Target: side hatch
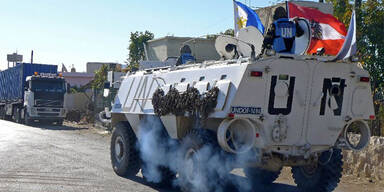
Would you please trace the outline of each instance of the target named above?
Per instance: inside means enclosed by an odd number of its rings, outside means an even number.
[[[265,104],[267,111],[269,117],[266,120],[269,126],[268,128],[271,132],[273,143],[276,145],[303,145],[303,129],[306,105],[305,100],[307,96],[308,88],[310,80],[310,68],[305,61],[290,59],[281,59],[274,59],[267,62],[270,69],[268,76]]]
[[[365,77],[369,79],[368,73],[364,70],[351,63],[345,63],[319,62],[312,70],[313,78],[311,84],[311,93],[309,105],[306,139],[312,145],[325,145],[330,146],[334,145],[342,130],[346,122],[346,119],[369,119],[370,114],[374,116],[372,99],[369,81],[365,82],[360,82],[360,77]]]

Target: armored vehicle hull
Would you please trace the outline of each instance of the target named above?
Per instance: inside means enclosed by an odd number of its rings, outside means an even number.
[[[362,150],[369,141],[370,133],[366,120],[375,119],[368,73],[359,64],[347,62],[332,62],[323,57],[307,56],[298,56],[278,54],[258,59],[243,59],[206,62],[199,64],[194,64],[146,69],[127,75],[123,80],[112,110],[112,125],[118,125],[120,130],[123,124],[128,131],[120,136],[131,142],[140,142],[140,134],[144,128],[143,121],[148,122],[148,117],[157,119],[159,125],[169,139],[179,143],[183,159],[189,163],[182,164],[184,168],[193,163],[189,159],[208,143],[214,149],[234,158],[248,156],[244,161],[231,161],[231,168],[239,167],[244,168],[246,175],[255,183],[271,183],[277,176],[283,166],[292,166],[295,180],[299,187],[304,190],[319,188],[334,189],[341,176],[342,156],[339,148]],[[131,147],[132,155],[125,159],[115,154],[122,154],[123,148],[127,149],[128,144],[123,145],[112,139],[111,146],[111,156],[114,169],[119,174],[129,172],[121,170],[129,169],[129,162],[133,162],[139,156],[141,148]],[[185,170],[178,168],[173,172],[179,172],[180,179],[188,180],[180,184],[188,189],[192,182]],[[350,141],[348,136],[352,132],[361,134],[360,140],[356,142]],[[119,166],[118,161],[127,163],[123,167]],[[188,140],[200,141],[189,145]],[[310,184],[304,180],[311,180]],[[324,169],[331,170],[325,173]],[[323,181],[318,180],[322,176]]]

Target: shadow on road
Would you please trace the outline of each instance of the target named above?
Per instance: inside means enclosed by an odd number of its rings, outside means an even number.
[[[80,130],[84,130],[89,128],[84,128],[72,127],[63,125],[61,126],[55,125],[39,124],[34,124],[36,125],[31,125],[31,127],[43,129],[50,130],[67,131]]]
[[[231,183],[231,181],[239,181],[242,183],[246,183],[248,182],[246,178],[241,176],[231,174],[230,179],[226,182],[224,187],[221,187],[225,190],[222,192],[299,192],[298,188],[296,186],[285,184],[278,183],[274,183],[269,186],[258,186],[250,191],[241,191],[237,188],[235,184]],[[172,188],[161,188],[154,185],[145,181],[142,177],[134,176],[136,177],[128,178],[128,179],[135,182],[145,185],[159,192],[181,192],[181,191],[178,187]]]
[[[145,185],[152,188],[152,189],[157,191],[160,192],[179,192],[181,191],[177,188],[162,188],[147,182],[146,180],[141,177],[135,176],[134,177],[126,178],[128,179],[135,182],[139,183],[143,185]]]

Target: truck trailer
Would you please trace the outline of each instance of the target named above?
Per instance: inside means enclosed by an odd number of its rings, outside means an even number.
[[[37,121],[40,123],[56,123],[57,125],[61,125],[65,116],[66,112],[64,108],[64,95],[66,92],[66,84],[64,78],[57,71],[57,66],[55,65],[38,64],[22,63],[18,63],[16,66],[0,72],[0,119],[8,120],[12,120],[18,123],[24,123],[29,125]]]

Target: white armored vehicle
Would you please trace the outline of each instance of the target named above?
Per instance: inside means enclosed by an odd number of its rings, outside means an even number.
[[[246,176],[253,185],[272,183],[278,176],[283,166],[292,167],[292,173],[298,188],[304,191],[331,191],[335,189],[342,175],[342,156],[341,149],[362,150],[369,141],[370,133],[367,121],[375,118],[371,93],[369,73],[357,63],[350,61],[331,61],[328,57],[285,54],[279,54],[267,49],[266,54],[255,58],[255,51],[247,50],[241,54],[248,57],[199,63],[146,68],[126,75],[123,79],[112,109],[112,123],[114,127],[111,143],[111,159],[114,170],[119,176],[134,176],[141,168],[145,178],[151,178],[151,173],[145,176],[145,169],[156,168],[160,177],[148,180],[157,183],[168,183],[177,177],[179,184],[184,191],[211,191],[222,179],[223,171],[228,173],[235,168],[243,168]],[[227,41],[217,42],[218,51],[224,57],[231,57],[233,49],[226,46],[227,50],[219,47]],[[350,139],[352,134],[359,134],[358,141]],[[147,133],[157,129],[158,136]],[[198,188],[205,182],[205,188]],[[152,135],[151,139],[144,137]],[[210,186],[209,182],[216,183]]]

